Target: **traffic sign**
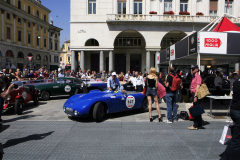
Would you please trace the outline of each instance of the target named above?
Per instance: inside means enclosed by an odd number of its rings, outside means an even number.
[[[33,56],[27,56],[28,60],[31,62],[33,58]]]

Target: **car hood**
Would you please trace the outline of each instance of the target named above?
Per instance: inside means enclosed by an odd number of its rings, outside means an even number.
[[[47,84],[40,84],[36,86],[37,89],[41,89],[46,87],[50,89],[49,87],[51,87],[55,85],[57,83],[49,83]]]

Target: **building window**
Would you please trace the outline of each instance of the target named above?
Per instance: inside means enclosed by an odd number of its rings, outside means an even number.
[[[58,56],[54,56],[54,62],[57,63],[59,59]]]
[[[46,23],[46,15],[44,15],[44,20]]]
[[[182,0],[180,2],[180,10],[181,12],[186,11],[187,13],[188,9],[188,1],[184,0],[186,1]]]
[[[57,43],[55,43],[55,50],[57,50],[58,46],[57,47]]]
[[[46,28],[44,28],[44,33],[46,33]]]
[[[55,32],[55,38],[57,38],[57,34]]]
[[[28,44],[32,43],[31,42],[31,35],[32,34],[28,33]]]
[[[52,42],[50,42],[50,50],[52,50]]]
[[[11,28],[9,27],[7,27],[7,39],[11,39]]]
[[[164,12],[171,11],[172,11],[172,0],[165,0],[164,3]]]
[[[7,0],[7,3],[10,4],[10,0]]]
[[[59,60],[61,63],[62,61],[62,57],[60,55]]]
[[[39,17],[39,11],[37,9],[36,16],[38,19]]]
[[[99,46],[99,44],[97,40],[93,39],[91,39],[87,40],[87,42],[85,44],[85,46]]]
[[[142,2],[140,1],[135,1],[134,4],[134,14],[142,14]]]
[[[30,29],[31,25],[31,22],[28,22],[28,26]]]
[[[50,59],[50,63],[52,60],[51,59],[51,55],[49,57]]]
[[[233,11],[233,7],[232,6],[233,2],[231,1],[229,1],[229,10],[227,6],[227,1],[225,1],[225,5],[224,12],[229,14],[232,15]]]
[[[28,6],[28,14],[31,14],[31,8],[32,7]]]
[[[89,0],[88,9],[88,13],[91,14],[96,14],[96,0]]]
[[[212,0],[210,0],[210,8],[209,15],[212,16],[217,16],[218,6],[218,1]]]
[[[19,29],[18,34],[18,41],[21,41],[21,31]]]
[[[126,14],[126,2],[118,2],[118,14]]]
[[[41,60],[41,56],[39,54],[36,56],[36,60]]]
[[[44,46],[46,49],[46,39],[44,39]]]
[[[36,40],[37,46],[39,46],[39,39],[37,35]]]
[[[21,18],[18,18],[18,24],[21,24]]]
[[[11,17],[10,13],[8,13],[6,14],[8,21],[9,19],[10,21]]]
[[[114,43],[114,45],[119,47],[126,46],[131,46],[140,47],[142,46],[141,43],[142,42],[141,37],[117,37]]]
[[[70,46],[68,46],[68,52],[70,50]]]
[[[39,31],[39,25],[36,26],[37,31]]]
[[[68,57],[68,61],[70,64],[71,61],[71,57],[69,55]]]
[[[18,9],[21,9],[21,0],[18,0]]]

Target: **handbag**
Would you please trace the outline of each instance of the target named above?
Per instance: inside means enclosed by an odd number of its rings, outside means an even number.
[[[185,111],[181,111],[180,114],[180,118],[182,118],[184,120],[189,120],[189,116],[187,112]]]
[[[192,116],[189,111],[189,120],[194,120],[196,118],[192,117]],[[195,107],[193,106],[189,107],[191,108]]]
[[[200,104],[196,105],[194,107],[190,108],[189,107],[189,111],[192,117],[195,117],[200,115],[204,113],[205,113],[205,112],[201,105]]]
[[[224,145],[227,145],[230,141],[232,137],[231,133],[231,129],[229,125],[225,126],[224,127],[221,138],[220,138],[219,142]]]
[[[202,84],[199,89],[198,92],[197,96],[199,100],[200,99],[201,99],[207,96],[208,95],[210,95],[210,93],[207,86],[205,85],[207,84]]]

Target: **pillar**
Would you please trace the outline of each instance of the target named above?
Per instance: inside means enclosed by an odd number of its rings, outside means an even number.
[[[23,19],[24,23],[24,32],[23,30],[24,37],[24,45],[26,45],[26,34],[27,36],[26,27],[26,19]]]
[[[4,16],[5,10],[1,9],[1,20],[2,28],[1,26],[2,30],[1,35],[2,35],[1,38],[3,42],[4,40],[4,33],[5,35],[4,28]]]
[[[200,68],[200,54],[198,52],[197,59],[197,64]]]
[[[177,5],[175,6],[175,11],[176,11],[175,13],[176,13],[176,15],[179,15],[179,12],[180,12],[180,0],[175,0],[175,4]],[[190,9],[190,5],[188,4],[188,9]],[[190,1],[187,2],[189,3]],[[190,13],[190,14],[192,14]],[[188,10],[189,11],[189,10]]]
[[[72,55],[71,62],[71,72],[72,70],[76,71],[76,67],[75,58],[75,51],[72,51],[71,54]]]
[[[56,33],[52,32],[53,33],[52,36],[52,51],[55,51],[55,36],[54,38],[55,34]]]
[[[113,71],[113,51],[109,51],[109,71]]]
[[[155,66],[156,72],[159,72],[159,67],[157,63],[157,56],[159,52],[160,51],[156,51],[155,58]]]
[[[16,43],[16,16],[17,15],[13,14],[13,34],[14,34],[13,38],[14,36],[13,41],[14,39],[13,43]]]
[[[42,31],[43,27],[41,26],[40,25],[41,32],[41,36],[40,40],[41,46],[41,50],[43,47],[43,38]]]
[[[113,14],[118,14],[118,0],[114,0],[113,3],[114,7]]]
[[[80,65],[80,67],[82,70],[83,72],[84,68],[84,51],[81,51]]]
[[[126,53],[126,72],[129,71],[130,71],[130,53]]]
[[[35,46],[35,23],[33,23],[33,37],[32,35],[33,39],[33,44],[32,42],[34,48]]]
[[[147,51],[146,54],[146,70],[149,74],[150,70],[150,51]]]
[[[104,69],[104,52],[102,51],[100,51],[100,55],[99,62],[100,60],[99,64],[99,68],[102,72]]]
[[[130,13],[128,14],[134,14],[134,0],[128,0],[129,2],[129,11]]]
[[[235,71],[239,71],[239,63],[235,63]]]

